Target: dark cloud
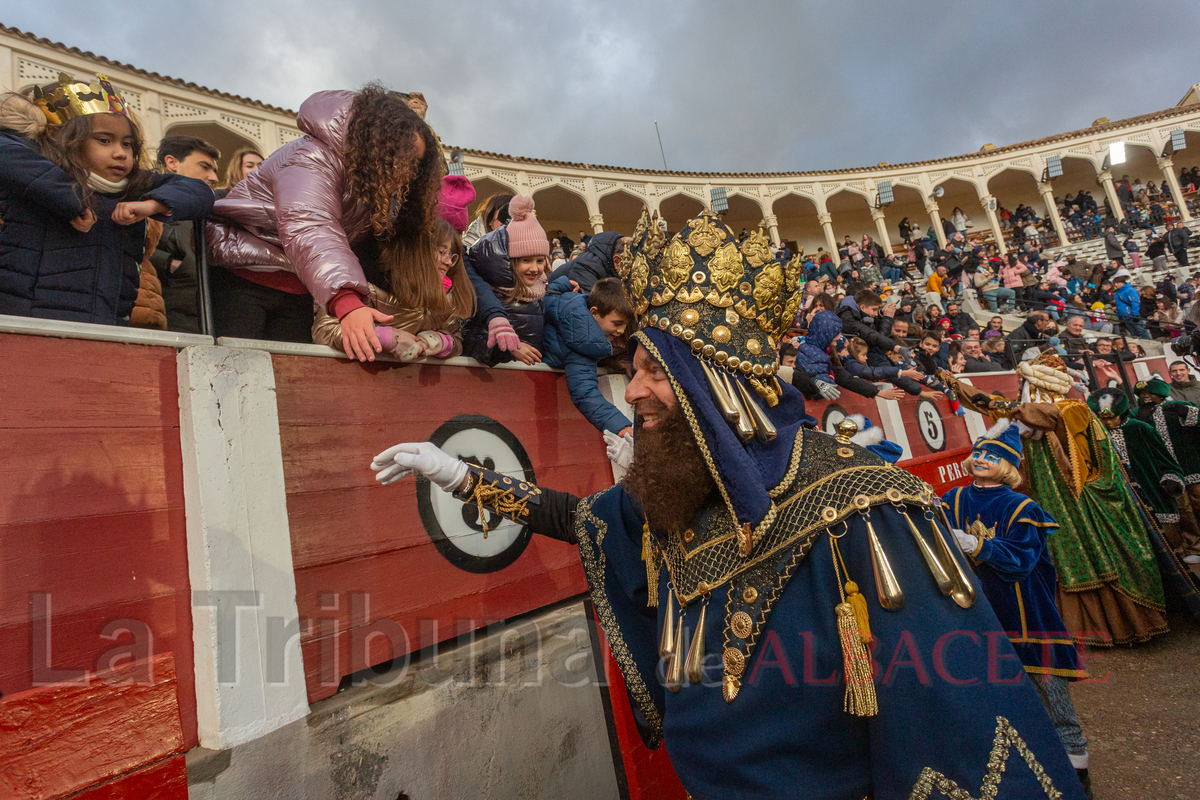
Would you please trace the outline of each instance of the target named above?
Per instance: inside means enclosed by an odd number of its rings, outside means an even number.
[[[44,2],[7,9],[3,23],[143,68],[294,109],[311,91],[381,80],[394,88],[423,90],[431,103],[430,119],[446,142],[471,148],[568,161],[662,168],[654,121],[659,121],[669,168],[704,171],[777,171],[855,167],[943,157],[1085,127],[1100,115],[1115,119],[1172,107],[1195,79],[1194,39],[1185,32],[1200,29],[1200,4],[1097,2],[919,2],[899,3],[678,0],[670,3],[513,0],[416,4],[370,0],[213,3],[203,10],[137,2]]]

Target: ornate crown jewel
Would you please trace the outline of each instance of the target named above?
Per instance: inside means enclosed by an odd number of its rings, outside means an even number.
[[[51,124],[61,124],[79,117],[102,113],[115,114],[132,118],[123,99],[104,74],[96,74],[97,82],[89,84],[75,81],[65,73],[59,72],[58,83],[34,89],[34,101],[42,110]]]
[[[724,398],[733,401],[728,418],[734,414],[743,390],[733,376],[739,375],[771,406],[777,404],[781,390],[775,376],[778,344],[802,302],[799,290],[801,262],[798,256],[785,266],[773,259],[768,240],[760,228],[739,244],[731,229],[708,211],[689,221],[668,242],[657,215],[644,210],[621,260],[621,273],[638,317],[638,328],[654,327],[686,342],[704,365],[719,406]],[[761,411],[752,402],[741,419],[752,417],[757,424]]]

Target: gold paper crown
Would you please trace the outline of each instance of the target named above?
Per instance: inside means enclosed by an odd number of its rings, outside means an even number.
[[[800,306],[799,280],[802,262],[798,256],[785,266],[772,258],[769,241],[760,228],[739,244],[730,228],[707,211],[691,220],[668,241],[657,216],[645,209],[621,258],[621,274],[642,328],[654,327],[688,344],[693,354],[703,362],[718,405],[743,438],[756,434],[765,439],[773,438],[775,432],[736,377],[740,376],[769,406],[777,404],[781,390],[775,377],[778,343]]]
[[[79,117],[103,113],[115,114],[132,118],[123,99],[104,74],[96,74],[97,82],[92,84],[76,82],[65,73],[59,72],[58,83],[34,89],[34,101],[42,110],[51,124],[61,124]]]

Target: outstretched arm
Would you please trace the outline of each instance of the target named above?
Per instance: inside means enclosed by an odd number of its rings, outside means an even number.
[[[534,532],[572,544],[576,543],[574,517],[579,498],[568,493],[551,490],[453,458],[429,442],[401,443],[377,455],[371,463],[378,482],[389,485],[411,475],[421,475],[465,503],[473,503],[504,518],[527,526]],[[482,512],[479,519],[487,519]]]

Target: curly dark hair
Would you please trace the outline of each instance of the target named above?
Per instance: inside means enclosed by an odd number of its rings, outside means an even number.
[[[437,213],[437,198],[445,168],[438,139],[430,127],[406,104],[406,95],[386,89],[376,81],[366,85],[356,96],[352,106],[345,145],[346,169],[350,193],[368,208],[374,234],[381,239],[396,237],[431,242]],[[417,160],[415,153],[415,136],[424,141],[424,156]]]

